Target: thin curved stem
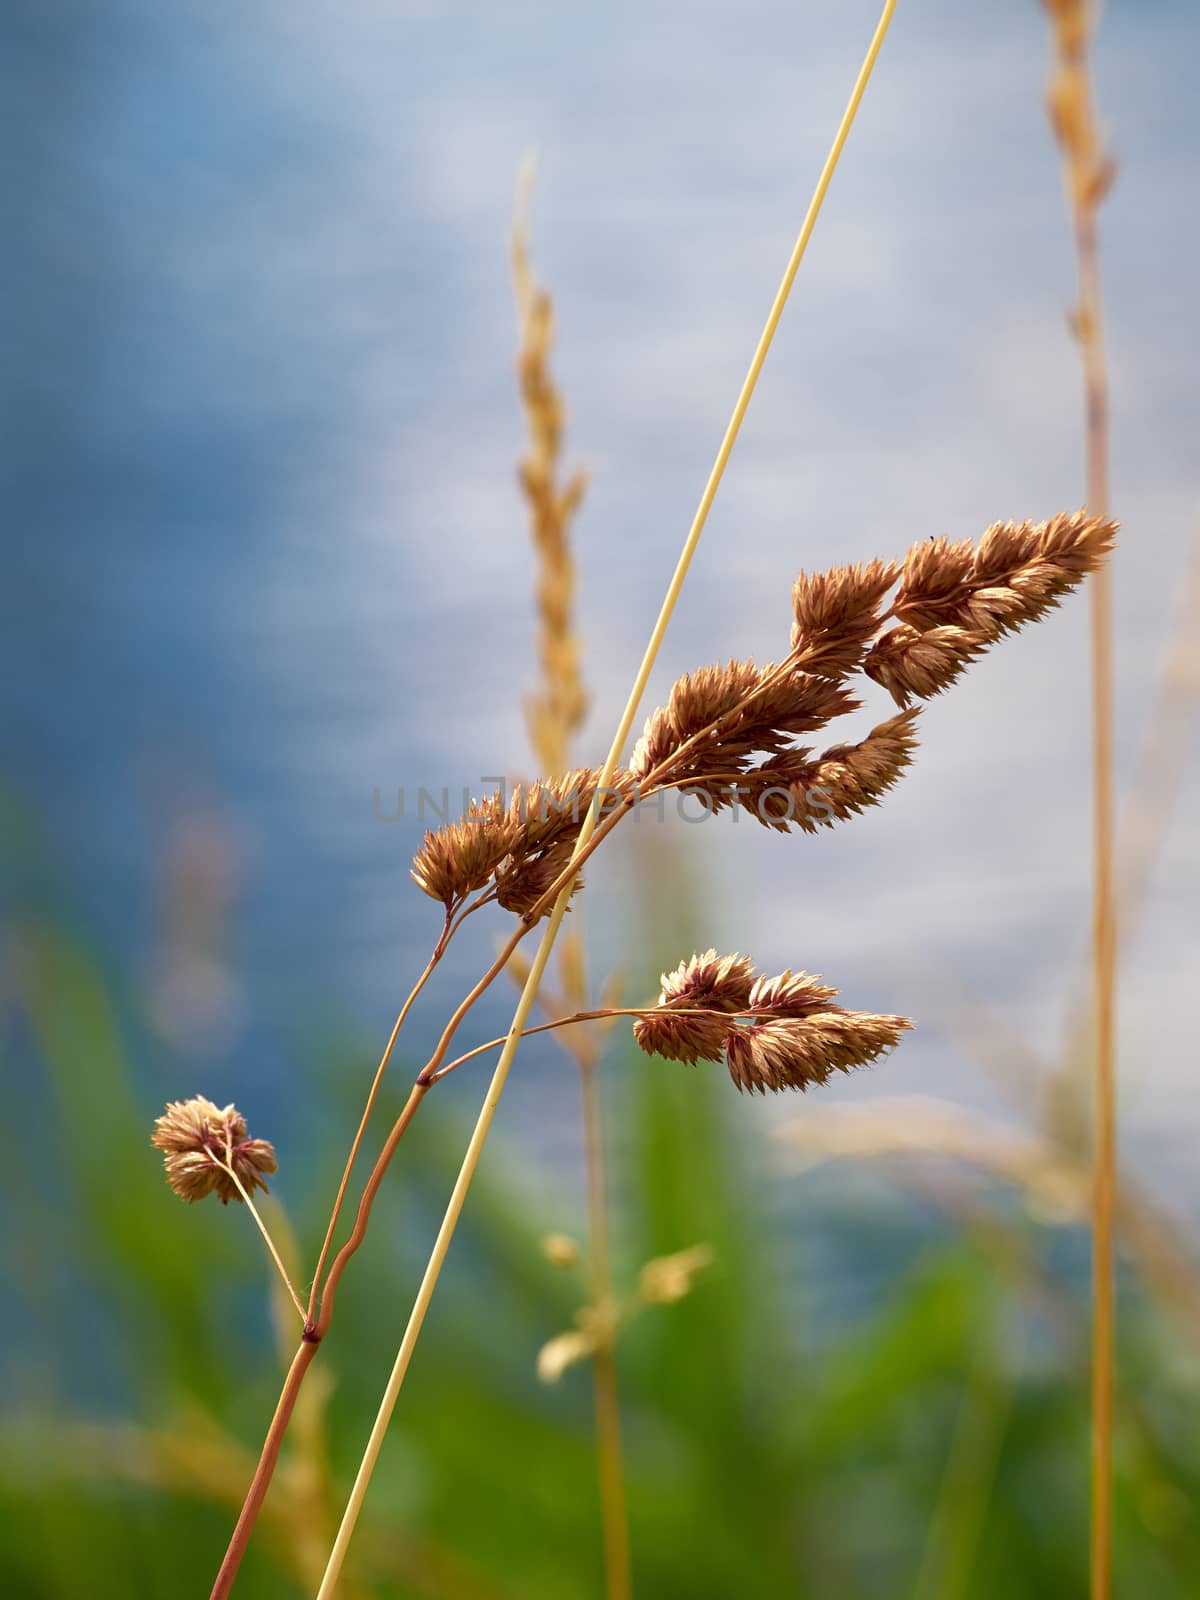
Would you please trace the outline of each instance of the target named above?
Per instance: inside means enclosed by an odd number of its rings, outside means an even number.
[[[423,971],[400,1009],[376,1070],[344,1168],[311,1283],[306,1319],[311,1323],[314,1319],[324,1271],[358,1153],[388,1064],[402,1028],[412,1007],[461,924],[482,902],[478,901],[469,907],[454,922],[452,909],[447,909],[442,932]]]
[[[418,1083],[414,1085],[404,1107],[392,1128],[368,1179],[359,1202],[352,1231],[334,1258],[321,1294],[320,1311],[315,1330],[318,1339],[323,1338],[332,1318],[336,1290],[346,1266],[363,1241],[376,1194],[401,1138],[409,1125],[430,1085]]]
[[[292,1290],[292,1296],[305,1323],[301,1341],[288,1372],[254,1474],[210,1596],[210,1600],[225,1600],[232,1588],[278,1462],[280,1450],[304,1377],[331,1322],[337,1286],[347,1263],[362,1243],[376,1194],[400,1140],[428,1088],[415,1085],[376,1162],[359,1202],[354,1229],[332,1263],[321,1298],[320,1316],[315,1323]]]
[[[231,1159],[224,1161],[215,1158],[236,1185],[243,1202],[257,1226],[290,1297],[301,1318],[302,1322],[306,1320],[306,1310],[292,1282],[272,1237],[254,1203],[248,1190],[237,1173]]]
[[[513,1060],[568,905],[573,881],[592,837],[601,830],[592,807],[584,819],[565,882],[557,896],[519,1000],[509,1032],[468,1147],[420,1287],[316,1599],[331,1600],[393,1410],[497,1108]],[[610,786],[729,459],[833,175],[893,16],[896,0],[886,0],[757,345],[616,730],[597,787],[602,792]]]
[[[670,1015],[681,1017],[692,1016],[717,1017],[731,1021],[754,1013],[743,1011],[731,1011],[709,1007],[664,1007],[653,1004],[642,1007],[612,1007],[581,1011],[522,1029],[521,1037],[525,1038],[574,1024],[626,1016],[638,1018],[668,1010]],[[511,1037],[511,1033],[487,1041],[458,1056],[428,1077],[423,1073],[418,1081],[428,1086],[438,1082],[458,1067],[492,1049],[502,1046]]]

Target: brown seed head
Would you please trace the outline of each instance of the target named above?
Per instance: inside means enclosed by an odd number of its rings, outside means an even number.
[[[241,1201],[242,1196],[227,1167],[232,1167],[249,1195],[257,1188],[267,1189],[265,1177],[278,1169],[274,1148],[268,1141],[248,1138],[245,1120],[232,1104],[220,1108],[204,1097],[196,1096],[188,1100],[169,1103],[163,1115],[157,1119],[150,1143],[163,1152],[168,1185],[182,1198],[192,1203],[214,1192],[224,1205],[231,1200]]]
[[[864,671],[892,695],[898,705],[907,706],[915,699],[929,699],[949,686],[986,647],[988,641],[980,635],[955,626],[934,627],[922,632],[906,624],[901,624],[885,633],[874,643],[865,663]]]
[[[916,710],[902,712],[874,728],[859,744],[833,746],[813,761],[806,750],[789,751],[754,768],[739,784],[738,803],[765,825],[783,832],[794,826],[813,834],[822,826],[829,827],[879,802],[911,764],[917,744],[915,726]]]
[[[499,794],[472,802],[466,815],[435,830],[428,831],[414,859],[411,875],[423,892],[442,902],[448,910],[460,905],[467,896],[485,887],[519,840],[520,828],[508,813]]]
[[[1086,53],[1096,22],[1096,7],[1092,0],[1043,0],[1049,14],[1058,63],[1048,92],[1047,107],[1052,129],[1063,151],[1069,188],[1075,205],[1085,211],[1094,210],[1106,195],[1115,177],[1115,162],[1105,153],[1094,114]]]
[[[617,773],[608,793],[599,793],[599,774],[594,768],[576,769],[556,778],[515,785],[507,815],[516,832],[511,849],[496,872],[497,900],[503,908],[521,916],[530,912],[571,861],[583,822],[593,807],[602,815],[618,803],[629,787],[628,773]],[[575,877],[573,893],[582,887],[582,876]]]
[[[644,1051],[693,1064],[701,1060],[720,1061],[732,1023],[725,1020],[728,1014],[739,1012],[748,1005],[753,983],[753,962],[737,954],[719,957],[714,948],[681,963],[671,974],[663,974],[657,1009],[636,1021],[633,1036]],[[704,1010],[713,1015],[685,1015],[680,1012]]]
[[[803,1016],[772,1017],[732,1031],[728,1039],[727,1064],[732,1080],[739,1091],[778,1092],[789,1088],[802,1090],[826,1083],[834,1071],[847,1071],[867,1064],[898,1043],[901,1033],[912,1026],[906,1019],[895,1016],[851,1012],[836,1008]]]
[[[788,970],[776,977],[759,977],[752,986],[745,1009],[758,1018],[775,1017],[803,1017],[830,1007],[836,999],[837,989],[825,983],[821,978],[802,971],[796,973]]]
[[[751,660],[733,660],[683,675],[673,687],[666,706],[653,711],[634,750],[630,770],[640,783],[659,770],[659,781],[670,781],[682,788],[701,787],[714,775],[724,780],[745,770],[752,756],[782,752],[791,737],[823,727],[832,719],[858,708],[859,702],[839,685],[818,676],[783,668],[777,664],[757,665]],[[718,783],[713,788],[714,809],[721,809],[721,789]]]
[[[1059,514],[1044,524],[1001,522],[992,525],[973,549],[968,541],[927,540],[914,546],[906,557],[892,612],[901,623],[878,638],[864,660],[863,669],[902,705],[937,694],[955,680],[975,658],[1000,637],[1044,616],[1095,569],[1113,547],[1117,524],[1082,511]]]
[[[801,572],[792,589],[794,621],[790,640],[804,670],[828,678],[841,679],[859,669],[867,644],[880,625],[879,603],[896,580],[898,569],[894,563],[874,559],[864,564],[844,565],[816,574]]]

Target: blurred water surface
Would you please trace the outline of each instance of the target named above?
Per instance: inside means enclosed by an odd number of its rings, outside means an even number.
[[[531,568],[512,466],[520,445],[505,237],[521,158],[540,152],[534,259],[558,299],[571,451],[593,478],[579,527],[583,625],[596,704],[582,754],[602,752],[876,11],[873,4],[611,7],[589,14],[548,6],[19,2],[6,23],[4,350],[5,620],[0,639],[3,782],[37,842],[13,846],[12,904],[66,904],[116,967],[135,972],[157,1099],[195,1089],[253,1103],[285,1140],[311,1131],[288,1086],[321,1018],[347,1014],[376,1039],[436,931],[436,912],[408,883],[416,794],[527,768],[520,696],[533,684]],[[1042,516],[1081,499],[1078,364],[1063,321],[1074,274],[1055,158],[1044,127],[1045,23],[1034,4],[966,9],[939,2],[901,11],[755,403],[654,684],[708,659],[781,649],[797,567],[898,551],[926,532],[978,533],[995,516]],[[853,1000],[921,1013],[943,982],[969,984],[1051,1049],[1085,949],[1088,875],[1086,616],[1079,603],[990,659],[926,715],[926,754],[893,802],[827,840],[784,841],[716,823],[625,846],[625,874],[667,851],[686,877],[702,940],[829,973]],[[1187,556],[1195,507],[1195,210],[1181,201],[1200,123],[1189,77],[1200,34],[1191,6],[1108,6],[1098,61],[1101,99],[1123,170],[1104,223],[1114,389],[1122,775],[1133,774],[1157,659]],[[1200,955],[1194,751],[1125,989],[1130,1148],[1180,1178],[1192,1135],[1178,1097],[1193,1055],[1181,987]],[[854,1094],[920,1089],[998,1098],[936,1021]],[[592,894],[597,966],[631,949],[615,896]],[[414,1051],[488,948],[465,946],[415,1030]],[[557,1137],[526,1089],[506,1124],[545,1146]],[[537,1093],[571,1094],[547,1049],[530,1072]]]

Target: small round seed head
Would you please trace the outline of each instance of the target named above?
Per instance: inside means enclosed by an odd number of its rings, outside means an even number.
[[[248,1194],[253,1194],[256,1188],[268,1188],[264,1178],[278,1170],[274,1148],[268,1141],[248,1138],[245,1120],[232,1104],[221,1108],[202,1096],[167,1104],[164,1114],[157,1119],[150,1143],[162,1152],[168,1184],[182,1198],[192,1203],[214,1192],[224,1205],[231,1200],[242,1201],[242,1194],[227,1168],[231,1166]]]
[[[627,771],[618,771],[605,791],[599,789],[599,772],[590,768],[572,770],[556,778],[515,785],[506,818],[515,832],[508,852],[494,874],[499,906],[517,915],[527,915],[569,865],[585,821],[592,812],[600,819],[620,804],[633,788]],[[583,886],[579,874],[573,880],[572,895]],[[550,904],[542,912],[549,915]]]
[[[549,848],[527,855],[516,852],[507,858],[496,874],[497,902],[501,908],[519,916],[526,916],[542,898],[569,864],[574,850],[574,838],[566,838]],[[572,896],[584,887],[583,873],[577,873],[572,883]],[[552,906],[547,904],[542,915],[549,915]]]

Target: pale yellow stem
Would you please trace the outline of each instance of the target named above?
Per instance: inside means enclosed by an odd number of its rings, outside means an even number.
[[[568,879],[554,904],[516,1008],[513,1021],[466,1152],[410,1316],[331,1554],[316,1600],[331,1600],[390,1419],[519,1043],[568,906],[573,880]],[[746,375],[615,734],[598,783],[600,792],[609,787],[630,733],[647,684],[794,281],[893,14],[896,0],[886,0]],[[585,814],[572,859],[579,860],[598,824],[598,807]]]

